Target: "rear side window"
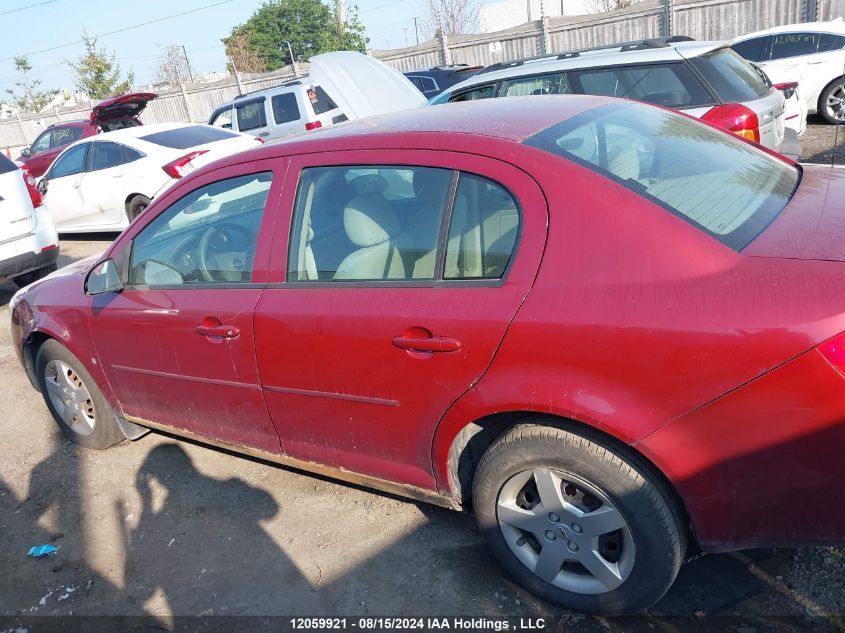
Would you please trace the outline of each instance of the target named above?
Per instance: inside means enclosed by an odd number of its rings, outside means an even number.
[[[0,174],[4,174],[18,169],[17,165],[9,159],[4,155],[0,154]]]
[[[733,102],[737,103],[755,100],[770,94],[771,88],[751,64],[730,48],[722,48],[694,58],[689,61],[702,73],[715,90],[720,99],[724,102]]]
[[[235,107],[238,124],[239,131],[246,131],[263,127],[267,125],[265,110],[265,100],[263,99],[240,104]]]
[[[587,94],[629,98],[674,108],[687,108],[713,104],[713,98],[693,75],[687,66],[682,63],[660,65],[641,65],[629,67],[603,68],[585,70],[571,73],[572,82],[581,90],[575,90]]]
[[[769,48],[770,36],[752,38],[735,44],[731,48],[746,60],[757,62],[768,60],[769,56]]]
[[[271,104],[273,112],[273,117],[276,124],[281,124],[299,120],[301,117],[295,94],[291,92],[275,95],[271,99]]]
[[[804,33],[794,33],[774,34],[772,40],[772,48],[771,59],[780,59],[817,53],[819,33]]]
[[[237,137],[237,134],[218,128],[202,125],[197,125],[172,129],[143,136],[139,139],[173,149],[186,149],[200,145]]]
[[[763,230],[786,206],[799,182],[800,172],[795,168],[725,133],[669,111],[649,108],[635,103],[619,103],[600,107],[562,122],[528,139],[527,144],[577,162],[618,182],[632,191],[656,203],[735,250],[741,250]]]
[[[308,89],[306,93],[309,101],[315,114],[319,115],[335,109],[338,107],[335,103],[320,86],[314,86]]]
[[[828,52],[845,48],[845,36],[825,33],[819,34],[818,52]]]
[[[518,96],[533,95],[556,94],[571,94],[571,90],[566,76],[563,72],[545,75],[529,77],[524,77],[503,81],[499,92],[499,96]]]

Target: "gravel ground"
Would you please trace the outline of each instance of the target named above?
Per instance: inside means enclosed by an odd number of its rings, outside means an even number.
[[[695,558],[685,565],[678,583],[651,615],[626,621],[587,618],[543,604],[505,577],[489,556],[471,517],[338,483],[158,434],[102,452],[81,450],[61,438],[40,397],[31,387],[13,355],[7,326],[0,326],[0,372],[7,385],[0,393],[0,630],[14,621],[32,632],[46,630],[33,616],[83,614],[154,616],[152,630],[168,630],[174,626],[173,615],[372,615],[403,614],[541,617],[555,629],[610,631],[734,630],[740,633],[777,629],[795,631],[824,627],[843,631],[845,615],[845,550],[838,548],[779,549]],[[831,127],[813,124],[804,136],[805,159],[817,162],[845,162],[845,132]],[[81,236],[62,240],[62,264],[102,250],[110,238]],[[28,548],[50,541],[61,549],[47,560],[26,558]],[[8,318],[7,304],[15,286],[0,283],[0,325]],[[243,631],[260,629],[255,621],[243,625]],[[227,630],[239,630],[236,622],[227,621]]]

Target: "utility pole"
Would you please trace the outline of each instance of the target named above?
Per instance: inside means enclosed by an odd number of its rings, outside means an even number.
[[[184,45],[181,46],[184,55],[190,82],[193,83],[193,76],[189,60],[186,49]]]
[[[408,27],[404,27],[403,29],[405,37],[405,41],[406,49],[408,46],[408,40],[407,35]]]
[[[418,17],[413,17],[415,31],[416,39],[416,43],[418,46],[419,42],[419,35],[417,21],[418,21]]]
[[[342,28],[345,24],[345,4],[344,0],[335,0],[335,11],[336,17]]]
[[[292,65],[295,77],[298,78],[300,77],[298,69],[295,58],[294,58],[290,42],[288,41],[283,41],[281,42],[287,45],[287,46],[291,61],[291,65]]]

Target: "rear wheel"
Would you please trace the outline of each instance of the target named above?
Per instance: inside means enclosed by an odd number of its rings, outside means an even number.
[[[564,607],[588,613],[615,615],[635,613],[651,606],[664,595],[676,577],[687,542],[680,515],[663,485],[640,465],[620,454],[601,439],[549,427],[531,425],[518,427],[506,433],[490,447],[479,464],[473,487],[474,508],[481,528],[496,558],[517,581],[540,597]]]
[[[71,440],[85,447],[95,449],[106,449],[124,439],[114,413],[94,381],[77,357],[57,341],[49,339],[41,345],[36,360],[36,373],[40,389],[49,410],[60,427]]]
[[[845,80],[838,79],[827,86],[821,94],[819,101],[819,112],[828,123],[837,124],[845,123]]]
[[[57,264],[54,263],[13,278],[13,282],[20,288],[28,285],[36,281],[57,270]]]
[[[132,197],[127,204],[127,217],[130,222],[134,221],[149,205],[151,201],[148,197],[139,194]]]

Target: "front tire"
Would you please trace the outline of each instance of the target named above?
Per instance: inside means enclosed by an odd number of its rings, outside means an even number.
[[[835,124],[840,124],[845,123],[845,79],[839,79],[832,82],[822,91],[819,100],[818,109],[819,113],[828,123]]]
[[[62,431],[75,443],[92,449],[103,450],[120,442],[123,438],[114,413],[93,379],[78,358],[59,342],[51,339],[41,345],[36,358],[36,375],[40,389],[48,408]]]
[[[508,431],[488,449],[478,466],[473,486],[473,501],[478,523],[495,557],[519,583],[545,600],[580,612],[613,616],[637,613],[654,604],[665,594],[677,575],[686,547],[686,535],[680,513],[662,484],[641,465],[616,451],[603,439],[547,426],[523,425]]]

